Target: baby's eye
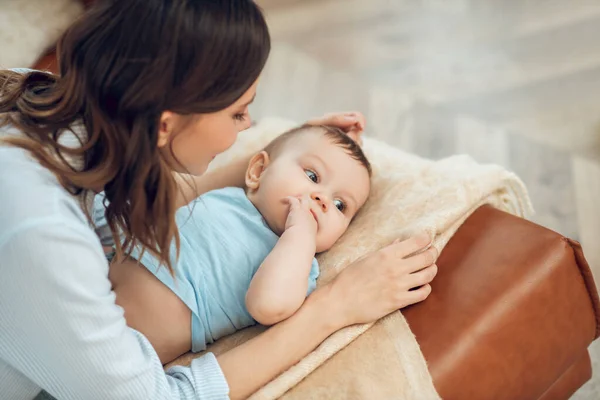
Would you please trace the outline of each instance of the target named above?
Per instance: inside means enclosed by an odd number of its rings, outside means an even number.
[[[314,183],[318,183],[318,176],[314,171],[307,169],[305,169],[305,173],[309,179],[311,179]]]
[[[342,212],[346,209],[346,205],[345,204],[342,200],[336,199],[334,200],[334,204],[338,210]]]

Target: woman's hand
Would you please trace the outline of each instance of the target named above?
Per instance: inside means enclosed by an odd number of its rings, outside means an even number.
[[[312,119],[306,122],[310,125],[328,125],[337,127],[341,129],[356,142],[360,145],[362,145],[362,140],[361,136],[364,130],[366,122],[364,115],[359,112],[342,112],[338,113],[328,113],[321,117]]]
[[[427,235],[422,235],[400,242],[396,241],[382,249],[356,261],[339,274],[331,283],[323,288],[330,291],[330,299],[338,326],[342,327],[358,323],[366,323],[374,321],[396,310],[426,299],[431,291],[430,283],[438,272],[435,263],[438,255],[437,250],[433,247],[419,254],[409,257],[413,253],[423,249],[431,242]]]
[[[335,331],[349,325],[374,321],[398,309],[425,299],[431,290],[429,284],[438,270],[434,264],[437,253],[433,248],[413,257],[407,257],[431,243],[427,236],[420,236],[402,242],[394,243],[355,262],[342,271],[334,281],[314,291],[297,311],[287,319],[273,326],[265,332],[216,357],[229,384],[231,399],[246,398],[267,382],[299,361]],[[421,286],[418,290],[409,290]]]

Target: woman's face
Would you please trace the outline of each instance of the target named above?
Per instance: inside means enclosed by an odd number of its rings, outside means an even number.
[[[167,111],[162,113],[158,144],[169,163],[175,171],[195,175],[201,175],[206,171],[210,162],[219,154],[223,152],[233,145],[239,132],[249,128],[251,124],[251,120],[248,110],[248,105],[254,100],[258,79],[234,104],[222,110],[213,113],[188,116],[184,116]]]

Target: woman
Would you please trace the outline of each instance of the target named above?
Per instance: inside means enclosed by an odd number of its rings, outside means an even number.
[[[434,250],[408,257],[428,244],[426,236],[391,245],[352,264],[331,283],[315,291],[295,315],[240,346],[216,357],[210,353],[194,361],[190,367],[173,367],[165,373],[156,354],[144,336],[127,327],[108,280],[108,267],[99,241],[89,223],[89,197],[103,189],[111,203],[106,214],[113,232],[122,230],[131,243],[137,241],[168,261],[170,242],[178,237],[174,217],[176,208],[204,190],[243,183],[243,163],[200,177],[213,157],[231,146],[238,132],[249,127],[248,105],[255,96],[257,80],[269,53],[270,41],[263,15],[252,1],[151,0],[103,1],[70,28],[59,45],[61,77],[39,72],[0,72],[0,111],[2,118],[0,156],[0,271],[0,399],[32,399],[42,389],[59,399],[199,399],[244,398],[302,358],[336,330],[352,324],[372,321],[397,309],[425,299],[431,290],[428,284],[436,273]],[[312,122],[333,124],[356,133],[365,125],[360,114],[337,114]],[[197,175],[193,184],[174,178],[173,171]]]

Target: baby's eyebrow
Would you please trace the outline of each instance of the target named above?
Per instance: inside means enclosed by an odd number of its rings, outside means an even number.
[[[321,157],[315,154],[309,154],[306,156],[310,159],[316,160],[323,168],[326,172],[327,173],[329,174],[330,172],[329,166],[324,161]]]

